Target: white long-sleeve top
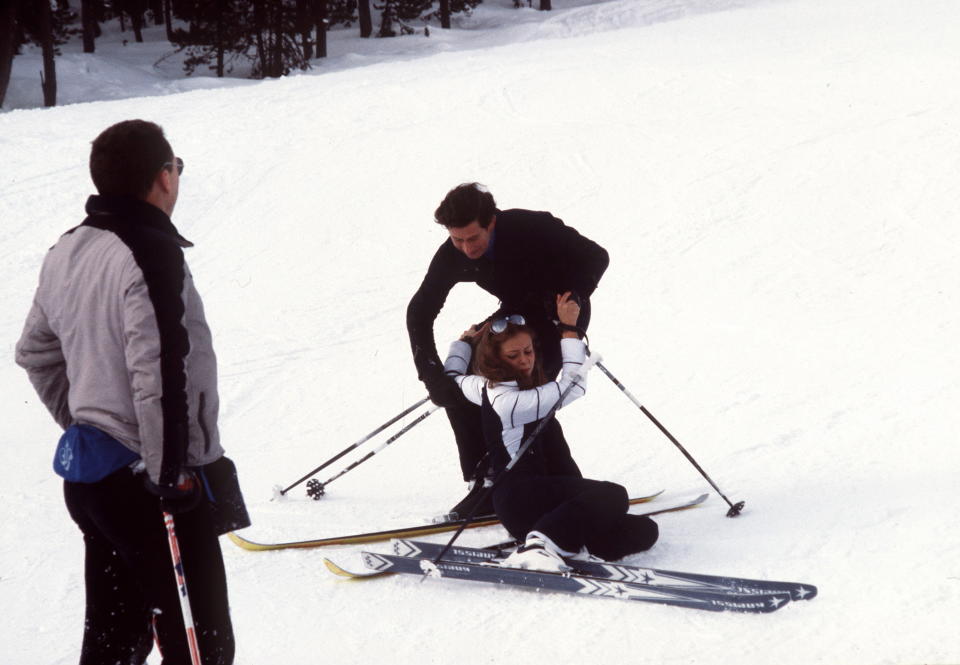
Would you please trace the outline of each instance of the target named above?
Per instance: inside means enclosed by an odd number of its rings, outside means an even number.
[[[481,406],[483,388],[487,387],[488,399],[503,425],[502,441],[511,459],[516,455],[523,440],[524,426],[534,422],[546,416],[571,384],[573,388],[567,393],[560,407],[565,406],[586,394],[586,378],[576,374],[586,357],[586,346],[582,340],[575,338],[562,338],[561,343],[563,369],[558,380],[548,382],[536,388],[521,390],[515,380],[491,385],[484,377],[466,374],[472,354],[472,348],[469,343],[458,340],[452,343],[444,367],[445,372],[455,380],[468,400]]]

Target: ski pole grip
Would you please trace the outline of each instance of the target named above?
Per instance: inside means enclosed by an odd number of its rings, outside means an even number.
[[[602,361],[602,356],[596,352],[590,352],[581,366],[578,372],[579,377],[584,378],[589,370],[596,364]]]

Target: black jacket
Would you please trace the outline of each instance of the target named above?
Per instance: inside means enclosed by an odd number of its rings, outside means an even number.
[[[412,298],[407,308],[407,327],[416,366],[421,379],[442,373],[442,366],[436,348],[433,325],[452,287],[459,282],[473,282],[501,300],[501,311],[524,314],[531,326],[555,316],[555,295],[572,289],[585,299],[592,294],[609,263],[608,252],[598,244],[586,238],[549,213],[514,209],[497,212],[491,247],[483,257],[473,261],[456,249],[448,238],[434,255],[422,284]]]

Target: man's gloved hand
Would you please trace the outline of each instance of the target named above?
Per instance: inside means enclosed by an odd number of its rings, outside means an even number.
[[[202,497],[202,483],[195,472],[187,470],[180,473],[176,486],[163,486],[153,483],[148,474],[144,472],[143,479],[145,489],[152,494],[159,497],[162,509],[173,514],[188,512],[198,506]]]
[[[443,373],[439,373],[424,377],[423,381],[428,391],[431,401],[438,406],[447,408],[460,406],[467,403],[459,387],[452,378]]]

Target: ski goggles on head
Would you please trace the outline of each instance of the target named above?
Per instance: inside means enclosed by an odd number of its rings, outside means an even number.
[[[493,320],[490,325],[491,332],[494,334],[499,334],[505,331],[508,325],[508,324],[521,325],[525,325],[526,323],[525,318],[521,315],[517,314],[513,314]]]

